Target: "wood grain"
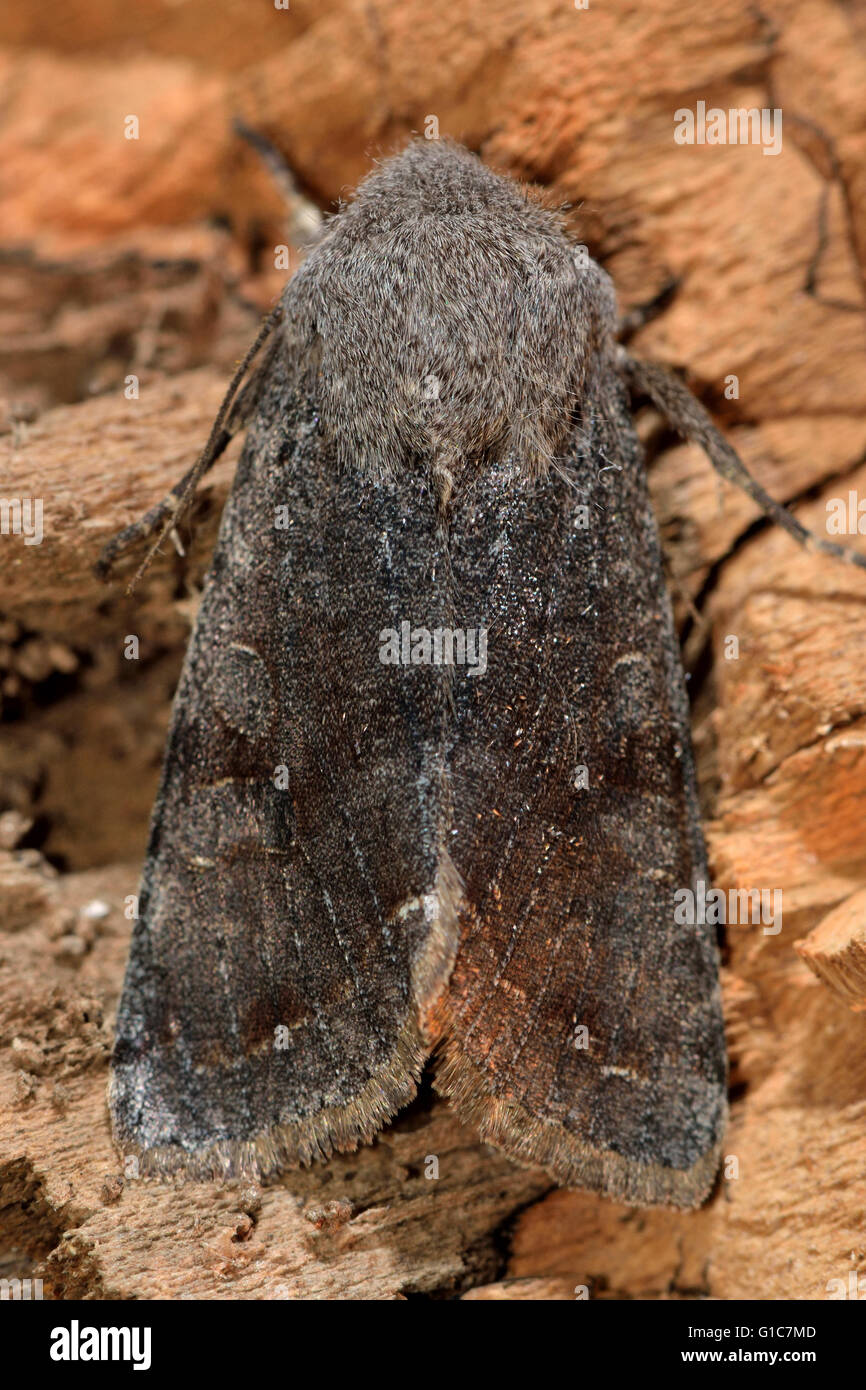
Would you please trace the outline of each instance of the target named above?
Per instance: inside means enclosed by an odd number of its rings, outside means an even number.
[[[621,0],[579,11],[563,3],[371,6],[358,0],[301,1],[250,22],[248,7],[158,4],[145,32],[126,10],[73,0],[49,31],[35,2],[9,8],[0,22],[4,199],[0,203],[0,494],[44,499],[44,544],[0,535],[0,795],[0,1031],[0,1272],[41,1277],[53,1297],[563,1299],[585,1287],[591,1298],[821,1299],[866,1262],[866,1021],[849,1006],[861,988],[862,896],[866,888],[866,582],[855,570],[801,553],[644,411],[651,483],[686,639],[701,787],[714,879],[721,888],[781,890],[781,930],[730,923],[725,932],[724,992],[733,1088],[725,1173],[711,1202],[697,1213],[632,1211],[581,1193],[563,1192],[476,1142],[429,1092],[370,1148],[263,1189],[143,1186],[124,1181],[109,1139],[104,1096],[112,1023],[129,935],[123,900],[135,891],[171,693],[236,451],[213,476],[192,519],[188,562],[166,554],[133,600],[98,583],[90,569],[103,539],[160,498],[196,457],[234,362],[280,283],[272,248],[286,240],[279,195],[230,127],[236,113],[274,137],[323,208],[430,115],[496,165],[542,183],[616,281],[624,311],[676,282],[668,308],[639,332],[631,350],[681,367],[761,481],[819,530],[831,498],[866,492],[866,119],[866,27],[856,9],[830,0],[633,5]],[[782,108],[783,153],[770,158],[753,146],[683,147],[673,143],[674,111],[700,99],[721,106]],[[140,140],[122,138],[127,113],[141,117]],[[127,662],[122,642],[138,634],[142,658]],[[123,397],[128,373],[140,376],[139,399]],[[439,1179],[424,1176],[427,1157],[439,1158]]]

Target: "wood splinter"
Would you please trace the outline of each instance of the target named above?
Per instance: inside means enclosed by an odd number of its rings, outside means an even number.
[[[866,1011],[866,889],[853,894],[828,914],[808,936],[795,944],[797,952],[817,977],[855,1011]]]

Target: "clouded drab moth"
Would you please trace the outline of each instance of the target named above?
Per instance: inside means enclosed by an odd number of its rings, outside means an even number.
[[[628,391],[642,392],[801,541],[833,551],[766,496],[677,379],[631,359],[618,343],[610,278],[566,236],[559,217],[456,145],[419,141],[375,170],[305,258],[238,374],[200,462],[164,503],[107,549],[106,566],[136,535],[175,523],[199,477],[241,425],[249,430],[177,692],[118,1020],[110,1098],[116,1140],[143,1173],[266,1176],[369,1140],[411,1097],[430,1058],[437,1086],[484,1139],[572,1184],[640,1204],[698,1205],[715,1182],[726,1111],[726,1063],[714,927],[677,925],[673,894],[707,878],[682,670]]]

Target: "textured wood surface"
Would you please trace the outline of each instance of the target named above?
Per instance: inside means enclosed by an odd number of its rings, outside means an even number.
[[[860,1011],[866,1008],[866,892],[860,890],[844,901],[832,912],[803,940],[796,943],[797,952],[814,973],[854,1009]]]
[[[645,410],[640,420],[690,674],[701,790],[715,882],[722,888],[781,890],[782,929],[728,925],[723,973],[733,1092],[725,1176],[711,1202],[697,1213],[635,1212],[581,1193],[551,1191],[543,1174],[514,1166],[458,1126],[442,1103],[427,1093],[372,1147],[264,1190],[124,1184],[108,1133],[104,1099],[111,1028],[129,935],[123,900],[135,890],[173,686],[237,446],[203,490],[187,561],[166,554],[132,601],[90,572],[102,539],[160,498],[195,458],[235,361],[286,273],[274,271],[273,247],[287,240],[278,192],[230,126],[236,114],[273,136],[323,209],[429,115],[496,165],[548,186],[576,234],[614,275],[624,311],[674,283],[668,307],[635,337],[631,350],[681,366],[762,483],[822,530],[828,499],[866,493],[866,25],[858,8],[823,0],[654,4],[473,1],[460,7],[295,0],[288,12],[155,0],[145,11],[75,0],[45,22],[43,7],[25,2],[0,16],[3,161],[0,240],[0,495],[42,497],[46,532],[40,547],[0,535],[0,1273],[40,1276],[55,1297],[374,1298],[457,1295],[476,1300],[575,1298],[824,1298],[852,1269],[866,1273],[866,1018],[851,1006],[851,969],[860,980],[866,864],[866,579],[855,570],[801,553]],[[674,144],[674,110],[696,104],[783,109],[783,152]],[[126,115],[140,117],[139,141],[122,138]],[[139,636],[140,660],[123,659],[126,635]],[[139,377],[139,399],[123,396],[128,374]]]

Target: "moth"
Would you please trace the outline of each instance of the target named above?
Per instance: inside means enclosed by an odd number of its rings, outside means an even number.
[[[482,1139],[572,1185],[636,1204],[699,1205],[715,1183],[726,1116],[726,1057],[714,928],[675,922],[674,893],[708,879],[681,662],[629,397],[641,393],[801,543],[839,554],[766,495],[676,377],[632,358],[619,343],[611,279],[567,234],[561,217],[454,143],[420,141],[376,168],[306,256],[237,373],[200,460],[163,503],[106,547],[103,570],[143,534],[175,527],[201,477],[238,429],[248,430],[174,704],[117,1024],[109,1097],[115,1137],[141,1174],[268,1177],[370,1140],[412,1097],[431,1058],[435,1084]]]

